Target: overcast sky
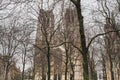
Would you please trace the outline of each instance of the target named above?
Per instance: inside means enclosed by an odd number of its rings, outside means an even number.
[[[38,10],[38,6],[41,7],[40,4],[41,4],[40,0],[32,0],[35,2],[31,3],[18,4],[14,4],[8,5],[5,9],[1,10],[3,9],[0,7],[1,11],[0,9],[0,19],[4,18],[8,16],[9,17],[5,19],[0,21],[1,22],[0,25],[10,26],[9,25],[9,23],[13,17],[21,17],[19,20],[19,21],[21,24],[25,22],[27,19],[31,19],[36,20],[36,23],[33,25],[37,26],[37,19],[39,11]],[[82,8],[84,19],[85,25],[89,25],[87,24],[91,22],[89,21],[93,21],[91,19],[92,16],[91,15],[91,10],[96,8],[97,4],[96,6],[96,0],[82,0]],[[59,12],[61,12],[60,9],[61,11],[60,7],[61,9],[61,3],[63,2],[60,2],[55,5],[54,13],[58,15],[54,15],[56,16],[55,17],[56,19],[60,17],[58,17]],[[45,9],[47,9],[48,6],[46,5],[48,4],[47,1],[48,0],[43,0],[43,4],[44,2],[43,7]],[[6,0],[1,3],[0,4],[1,5],[6,4],[10,2],[10,0]],[[53,0],[49,0],[50,2],[49,1],[49,6],[51,6],[53,2]],[[21,69],[23,67],[20,65],[21,61],[18,61],[18,65],[19,64],[18,66],[20,66]],[[28,64],[26,64],[26,68],[27,68],[31,65]],[[65,5],[68,5],[68,3],[65,3]],[[35,38],[35,33],[34,36]],[[37,2],[38,1],[40,2]]]
[[[9,16],[9,12],[10,12],[14,11],[13,15],[10,13],[11,15],[11,17],[15,16],[19,16],[23,18],[20,18],[20,22],[23,23],[27,20],[28,20],[28,21],[32,19],[34,22],[30,22],[35,24],[33,25],[37,27],[37,21],[39,10],[38,11],[38,6],[41,7],[40,4],[41,4],[40,0],[33,0],[34,2],[29,3],[25,3],[21,5],[22,4],[18,4],[16,5],[12,4],[8,6],[6,6],[8,7],[4,10],[0,10],[0,19],[7,16],[8,14]],[[89,30],[87,31],[88,33],[93,35],[93,34],[92,31],[93,33],[92,27],[95,31],[95,29],[98,29],[98,26],[95,26],[94,25],[93,15],[93,13],[94,15],[93,10],[96,10],[98,6],[97,5],[97,0],[81,0],[82,2],[82,13],[84,17],[84,20],[85,30]],[[60,11],[61,13],[60,9],[61,11],[60,7],[61,9],[61,3],[63,2],[60,2],[55,5],[54,13],[58,15],[56,15],[55,14],[55,19],[59,18],[58,14],[59,14]],[[10,19],[8,18],[4,20],[1,20],[0,23],[1,21],[0,25],[3,25],[4,22],[7,26]],[[47,9],[48,6],[46,5],[48,4],[47,1],[47,0],[42,0],[44,1],[43,4],[44,2],[43,8],[46,9]],[[49,0],[50,1],[49,6],[51,6],[53,1],[54,0]],[[27,68],[31,65],[27,64],[26,67]],[[96,30],[96,33],[100,33],[101,32]],[[7,1],[9,2],[9,0],[4,0],[4,1],[8,2]],[[35,32],[34,34],[34,39],[35,37]],[[96,27],[94,29],[93,26]],[[67,4],[68,3],[64,4],[67,5]],[[6,2],[2,3],[3,4]],[[21,65],[19,65],[20,66],[21,68]],[[18,63],[20,64],[20,62]],[[40,2],[37,2],[38,1]],[[0,4],[1,5],[1,2]],[[0,8],[1,9],[1,7]]]

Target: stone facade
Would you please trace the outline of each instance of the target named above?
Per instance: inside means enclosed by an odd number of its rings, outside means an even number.
[[[112,80],[112,77],[111,77],[113,74],[114,80],[120,80],[120,73],[119,75],[120,71],[120,61],[119,63],[120,59],[120,41],[119,32],[111,32],[113,33],[106,34],[105,39],[105,44],[106,58],[106,70],[107,78],[105,79],[110,80]],[[116,26],[115,24],[110,24],[110,19],[108,18],[106,19],[105,32],[113,31],[117,30],[116,29],[115,30]]]
[[[35,51],[34,64],[35,70],[35,80],[46,80],[47,78],[47,67],[46,50],[46,44],[45,39],[47,33],[48,37],[47,35],[48,40],[51,37],[48,35],[51,35],[55,28],[54,23],[54,15],[52,11],[46,10],[41,9],[39,14],[38,21],[38,26],[36,36],[36,44],[37,48],[36,46]],[[59,33],[64,32],[65,35],[67,39],[67,41],[72,41],[75,46],[80,47],[79,42],[80,44],[79,34],[79,30],[77,18],[76,13],[77,12],[73,9],[66,9],[64,16],[63,21],[62,27],[57,30],[59,30],[56,34],[52,41],[51,40],[51,44],[58,43],[58,36],[61,40],[62,38],[61,43],[63,40],[63,36]],[[65,46],[58,46],[60,47],[53,48],[49,51],[51,51],[51,80],[64,80],[65,76],[65,59],[66,61],[65,52]],[[68,67],[67,65],[68,69],[67,71],[68,75],[67,76],[68,80],[72,80],[73,74],[74,76],[74,80],[83,80],[82,67],[82,59],[80,54],[78,50],[73,47],[72,48],[72,44],[70,48],[69,46],[68,54],[69,56]],[[45,31],[47,32],[44,32]]]

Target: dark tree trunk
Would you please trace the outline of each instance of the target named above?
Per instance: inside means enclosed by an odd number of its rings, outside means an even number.
[[[110,68],[111,76],[111,80],[114,80],[114,74],[113,67],[113,63],[111,59],[111,56],[110,58]]]
[[[57,74],[54,74],[54,80],[57,80]]]
[[[73,71],[72,69],[71,80],[74,80],[74,74],[75,76],[74,71],[74,69]]]
[[[88,65],[88,50],[86,44],[85,32],[84,31],[83,18],[81,8],[81,0],[71,0],[76,7],[78,16],[79,25],[80,39],[80,43],[82,51],[83,63],[83,76],[84,80],[89,80],[89,76]]]
[[[44,73],[42,76],[42,80],[46,80],[46,75]]]
[[[48,69],[47,76],[48,80],[50,80],[51,69],[50,62],[50,50],[49,43],[46,45],[48,45],[47,50],[47,61]]]
[[[61,74],[58,74],[58,80],[61,80]]]
[[[73,80],[74,80],[74,74],[75,76],[74,71],[74,64],[70,61],[72,73],[70,76],[70,79]]]
[[[70,74],[70,80],[74,80],[74,74]]]
[[[26,52],[26,48],[25,51],[23,59],[23,67],[22,72],[22,76],[21,80],[24,80],[24,76],[25,64]]]
[[[24,72],[25,66],[25,62],[23,62],[23,65],[22,76],[21,80],[24,80]]]
[[[67,75],[68,69],[68,50],[66,48],[66,56],[65,69],[65,80],[67,80],[67,77],[68,73]]]
[[[35,80],[35,54],[34,57],[33,62],[34,60],[33,64],[33,68],[32,75],[32,80]]]
[[[109,46],[108,50],[108,54],[107,52],[109,58],[110,64],[110,70],[111,76],[111,80],[114,80],[114,75],[113,68],[113,64],[111,56],[113,54],[111,48],[110,50],[110,46]]]
[[[42,65],[42,80],[46,80],[45,69],[44,67],[46,66],[43,64]]]
[[[89,80],[89,76],[88,65],[88,60],[87,55],[83,55],[83,76],[84,80]]]
[[[102,53],[102,57],[103,63],[102,61],[103,69],[103,80],[107,80],[106,67],[105,65],[106,63],[105,59],[103,54]]]

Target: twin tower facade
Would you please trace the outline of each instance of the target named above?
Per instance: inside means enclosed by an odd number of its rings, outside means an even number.
[[[77,49],[76,49],[70,44],[66,42],[73,42],[71,43],[79,47],[80,47],[79,42],[80,42],[79,35],[79,30],[77,16],[76,11],[73,9],[66,9],[64,15],[60,21],[59,20],[57,21],[62,24],[56,25],[56,22],[55,17],[52,11],[50,10],[46,10],[40,9],[40,11],[38,19],[38,26],[36,36],[36,46],[35,51],[34,64],[35,80],[47,80],[48,67],[47,52],[48,51],[47,48],[49,45],[50,49],[50,66],[51,71],[50,76],[51,74],[51,80],[65,80],[65,77],[67,77],[67,80],[73,80],[74,77],[74,80],[83,80],[82,73],[82,65],[81,61],[82,59],[80,54]],[[65,43],[66,44],[61,44],[61,43]]]

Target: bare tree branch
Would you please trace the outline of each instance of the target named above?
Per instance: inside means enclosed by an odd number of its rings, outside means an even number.
[[[119,32],[120,30],[116,30],[114,31],[110,31],[103,33],[98,34],[91,38],[90,42],[88,43],[87,50],[88,50],[91,44],[97,37],[101,36],[114,32]]]

